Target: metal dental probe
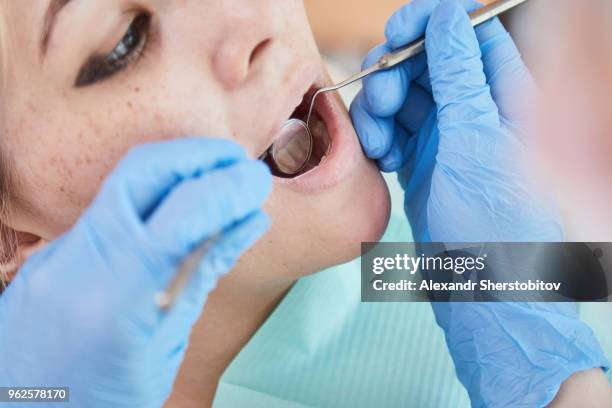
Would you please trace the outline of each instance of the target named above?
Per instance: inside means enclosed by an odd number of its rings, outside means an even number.
[[[218,242],[221,237],[221,233],[215,233],[209,238],[203,241],[196,249],[186,256],[179,266],[175,276],[169,285],[164,291],[157,293],[154,300],[159,309],[166,310],[170,309],[178,297],[201,266],[203,259],[207,256],[214,245]]]
[[[372,66],[352,76],[337,84],[317,90],[312,98],[306,122],[306,125],[309,129],[311,116],[315,105],[316,98],[323,93],[337,90],[355,82],[373,73],[381,71],[387,70],[425,51],[425,38],[423,37],[405,46],[384,55]],[[528,0],[500,0],[481,8],[469,14],[473,26],[475,27],[527,1]]]

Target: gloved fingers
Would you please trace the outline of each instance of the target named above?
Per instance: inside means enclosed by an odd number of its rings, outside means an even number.
[[[405,163],[406,159],[413,149],[405,149],[408,139],[419,130],[422,124],[426,120],[435,104],[431,95],[418,85],[413,84],[412,89],[400,111],[394,118],[377,118],[363,106],[368,103],[364,100],[363,91],[359,93],[351,106],[351,114],[356,130],[366,154],[369,158],[376,159],[382,171],[389,172],[395,171]]]
[[[146,222],[147,231],[153,241],[174,256],[184,257],[200,243],[217,232],[223,231],[234,223],[259,210],[272,190],[272,179],[269,168],[259,161],[250,159],[241,161],[227,167],[207,172],[196,178],[184,181],[170,191]]]
[[[429,18],[435,7],[439,4],[440,0],[417,0],[409,3],[402,7],[394,13],[387,23],[385,32],[388,46],[392,49],[396,49],[409,43],[414,41],[424,35]],[[427,66],[426,54],[421,54],[412,58],[413,64],[413,80],[420,85],[428,92],[432,93]],[[459,3],[465,7],[466,11],[471,12],[481,7],[482,4],[473,0],[461,0]]]
[[[396,68],[370,75],[363,80],[363,87],[367,103],[364,107],[376,116],[387,117],[396,114],[406,100],[406,95],[410,93],[411,84],[414,80],[426,91],[432,92],[429,79],[426,54],[422,53],[401,64]],[[382,55],[416,40],[424,35],[431,14],[441,0],[414,0],[397,10],[388,20],[385,31],[387,42],[373,49],[364,60],[363,68],[367,68],[377,62]],[[460,2],[468,11],[472,11],[482,6],[481,4],[472,0],[461,0]]]
[[[271,224],[269,217],[263,212],[259,210],[250,214],[225,231],[208,253],[204,257],[197,273],[189,283],[167,314],[166,321],[163,325],[169,330],[173,331],[179,329],[188,333],[200,314],[209,293],[215,288],[220,277],[232,269],[242,254],[255,244],[269,228]]]
[[[391,147],[393,141],[395,128],[395,122],[393,117],[380,118],[371,113],[367,107],[367,103],[363,89],[355,98],[351,104],[350,111],[351,117],[357,134],[367,157],[373,159],[378,159],[386,155]]]
[[[415,143],[416,137],[411,135],[402,128],[400,124],[396,124],[397,128],[395,131],[396,135],[393,139],[392,144],[387,154],[378,160],[378,165],[381,171],[390,173],[398,171],[405,163],[408,157],[407,154],[413,151],[412,149],[405,149],[408,144],[414,145]]]
[[[476,128],[500,128],[499,113],[493,99],[484,72],[479,43],[466,11],[463,7],[452,1],[445,1],[436,7],[429,21],[426,38],[429,71],[434,97],[438,110],[439,130],[442,135],[452,132],[455,137],[475,132],[460,132],[463,127]]]
[[[133,148],[119,164],[102,188],[101,195],[108,194],[110,201],[120,201],[127,200],[140,219],[144,222],[166,194],[176,185],[184,180],[196,177],[211,169],[228,165],[247,158],[246,151],[239,145],[227,139],[192,137],[163,142],[146,144]]]
[[[534,111],[533,107],[537,94],[537,86],[534,79],[525,64],[513,40],[500,21],[496,18],[476,28],[476,32],[480,45],[485,74],[488,80],[493,98],[496,102],[502,116],[508,120],[519,125],[528,120],[528,113]]]
[[[395,115],[399,112],[409,96],[414,86],[420,85],[423,90],[430,89],[429,80],[427,73],[427,59],[425,54],[421,54],[407,61],[392,69],[373,74],[363,79],[363,91],[365,98],[365,103],[364,107],[374,116],[384,118]],[[365,66],[371,65],[368,60],[374,57],[375,60],[383,54],[380,52],[368,55],[370,57],[366,57]]]
[[[429,70],[425,69],[421,75],[415,79],[415,82],[431,95],[433,95],[433,92],[431,87],[431,83],[429,75]],[[427,65],[427,56],[423,53],[422,57],[424,61],[424,64]],[[418,56],[414,58],[421,58],[421,56]]]
[[[413,137],[405,147],[406,151],[405,155],[408,159],[403,169],[398,173],[400,183],[403,187],[405,194],[404,208],[408,217],[415,239],[424,242],[429,240],[428,206],[431,196],[432,177],[437,161],[439,141],[439,133],[437,129],[437,113],[436,108],[432,108],[417,137]]]
[[[389,173],[395,172],[401,168],[401,165],[404,160],[403,155],[402,147],[400,145],[400,138],[394,138],[390,149],[387,154],[378,160],[377,161],[378,166],[381,171]]]
[[[420,86],[414,82],[405,102],[400,111],[395,117],[396,125],[391,146],[385,155],[378,160],[379,168],[384,172],[393,172],[398,171],[415,151],[417,142],[416,139],[419,131],[435,106],[432,96]]]
[[[427,140],[430,138],[430,132],[426,131],[421,134],[421,130],[427,121],[430,120],[435,113],[435,104],[431,95],[418,86],[415,86],[401,112],[397,115],[396,120],[397,125],[396,134],[391,148],[387,155],[378,160],[379,166],[382,171],[389,172],[399,171],[409,160],[416,164],[424,159],[423,152],[417,152],[417,148],[428,144]],[[411,112],[406,115],[402,114],[404,110]],[[411,119],[404,120],[405,115]],[[415,153],[419,155],[419,158],[414,157]],[[435,155],[430,156],[433,159]]]
[[[417,62],[410,60],[394,68],[389,70],[374,73],[363,79],[363,90],[365,98],[368,103],[364,106],[374,115],[380,117],[388,117],[393,115],[399,110],[403,103],[409,90],[410,83],[418,74],[418,70]],[[364,60],[362,69],[366,69],[373,65],[386,53],[390,52],[391,48],[386,44],[381,44],[370,51]],[[425,69],[426,64],[422,62],[422,69]]]
[[[385,29],[385,36],[389,45],[392,49],[396,49],[415,41],[424,35],[430,17],[436,7],[440,4],[441,0],[413,0],[400,8],[391,16],[387,22]],[[458,3],[464,7],[467,12],[471,12],[483,6],[482,4],[473,0],[459,0]]]
[[[396,120],[409,132],[415,134],[420,130],[425,120],[426,120],[435,104],[433,97],[429,92],[419,85],[414,82],[403,106],[396,116]]]

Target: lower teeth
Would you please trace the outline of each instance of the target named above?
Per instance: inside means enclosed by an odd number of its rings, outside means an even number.
[[[313,149],[309,164],[315,167],[322,163],[328,153],[330,145],[330,141],[328,131],[324,121],[317,117],[313,121],[310,128],[313,139]]]

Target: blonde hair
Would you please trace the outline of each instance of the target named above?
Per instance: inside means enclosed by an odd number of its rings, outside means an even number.
[[[0,292],[1,294],[8,282],[9,275],[14,271],[18,252],[17,235],[15,231],[9,227],[12,213],[12,192],[14,187],[11,160],[6,155],[3,145],[3,136],[0,131]],[[9,54],[6,18],[5,10],[0,3],[0,97],[6,96],[5,87],[6,86],[5,79],[8,66]],[[0,129],[3,129],[4,116],[4,112],[0,108]]]
[[[2,293],[8,283],[9,278],[16,268],[16,261],[18,258],[18,239],[16,231],[9,227],[12,211],[12,206],[11,193],[13,186],[10,165],[0,152],[0,293]]]

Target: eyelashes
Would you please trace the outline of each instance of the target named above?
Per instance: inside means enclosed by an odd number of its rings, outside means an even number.
[[[88,86],[109,78],[126,68],[134,62],[138,60],[143,53],[148,39],[151,23],[151,15],[147,13],[141,13],[134,18],[128,29],[123,37],[111,52],[106,55],[95,55],[89,58],[80,70],[75,81],[75,87],[83,87]]]

